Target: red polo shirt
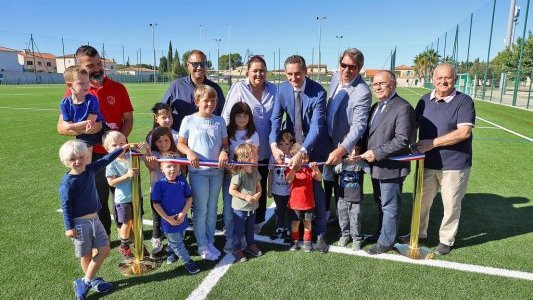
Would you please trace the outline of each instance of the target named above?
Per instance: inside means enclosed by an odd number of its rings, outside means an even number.
[[[96,96],[98,98],[101,112],[108,127],[112,130],[120,130],[122,127],[124,122],[122,117],[123,113],[132,112],[133,108],[127,91],[123,84],[110,79],[108,77],[104,77],[103,85],[100,87],[90,87],[89,93]],[[93,152],[103,154],[107,153],[101,144],[96,144],[93,148]],[[66,95],[70,95],[71,93],[70,89],[67,89]]]

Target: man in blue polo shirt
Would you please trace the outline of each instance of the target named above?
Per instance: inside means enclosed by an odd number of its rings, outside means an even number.
[[[416,122],[419,129],[419,142],[413,147],[426,155],[425,162],[422,203],[419,232],[420,239],[427,239],[427,230],[430,210],[433,200],[440,188],[444,211],[439,233],[439,243],[434,252],[443,255],[448,254],[453,246],[459,223],[461,208],[461,203],[466,191],[472,160],[472,129],[475,123],[475,110],[473,100],[469,96],[454,89],[454,85],[457,77],[455,68],[448,64],[441,64],[435,70],[433,76],[433,84],[435,89],[421,98],[415,110]]]
[[[172,129],[179,131],[180,126],[182,121],[185,116],[190,115],[198,111],[198,110],[194,102],[194,91],[197,85],[204,84],[213,87],[217,93],[217,107],[213,113],[220,116],[225,103],[225,99],[222,90],[218,84],[206,78],[207,63],[207,59],[204,53],[199,50],[192,50],[187,60],[187,67],[189,75],[185,77],[179,78],[172,82],[162,99],[161,102],[170,105],[172,109],[173,119]]]

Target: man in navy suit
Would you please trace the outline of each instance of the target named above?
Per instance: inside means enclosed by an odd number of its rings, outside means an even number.
[[[307,69],[304,58],[298,55],[294,55],[287,58],[285,62],[285,73],[288,80],[280,84],[275,100],[271,118],[272,126],[269,141],[271,145],[272,154],[278,163],[283,163],[283,152],[276,146],[276,141],[282,127],[283,116],[285,115],[285,127],[294,132],[296,142],[302,145],[300,151],[292,157],[289,163],[290,167],[298,169],[302,162],[302,154],[307,153],[311,161],[324,161],[328,155],[329,139],[326,130],[325,112],[326,108],[326,92],[320,84],[306,77]],[[316,212],[315,225],[313,229],[317,236],[317,250],[323,253],[328,252],[328,246],[324,239],[326,229],[325,198],[321,182],[314,181],[314,188]]]
[[[382,228],[376,245],[367,252],[371,255],[385,253],[392,249],[396,239],[399,220],[399,213],[402,197],[402,188],[403,182],[410,170],[410,163],[388,160],[389,157],[408,154],[410,144],[415,142],[415,117],[413,107],[405,100],[397,95],[395,91],[396,85],[396,79],[394,73],[387,71],[381,71],[375,76],[372,86],[379,101],[372,106],[370,113],[371,117],[367,130],[367,151],[360,156],[371,164],[371,177],[375,195],[379,195],[383,214]]]

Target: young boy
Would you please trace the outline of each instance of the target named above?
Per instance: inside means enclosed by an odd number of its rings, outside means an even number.
[[[368,164],[363,160],[358,158],[360,151],[360,146],[355,146],[350,155],[334,168],[335,174],[339,174],[338,178],[339,190],[339,198],[337,206],[339,223],[341,231],[341,236],[338,242],[338,246],[345,247],[351,238],[353,242],[351,247],[355,251],[360,250],[363,238],[361,235],[361,212],[362,190],[361,184],[362,182],[363,171],[368,173],[370,172]]]
[[[175,255],[181,257],[185,264],[184,267],[190,274],[197,274],[200,270],[196,263],[191,259],[183,241],[184,233],[188,226],[187,214],[191,207],[192,203],[192,192],[184,177],[181,174],[179,165],[171,162],[167,162],[163,160],[160,164],[160,168],[166,177],[155,183],[151,199],[154,208],[162,218],[161,227],[169,242],[169,246],[173,253],[170,253],[167,259],[167,263],[172,263],[176,260]],[[172,156],[164,156],[161,158],[175,158]]]
[[[64,77],[67,87],[72,93],[63,99],[60,106],[66,129],[85,133],[79,134],[76,138],[81,140],[88,144],[89,150],[97,143],[101,143],[103,133],[107,126],[104,126],[103,117],[100,111],[99,104],[97,97],[88,93],[90,88],[88,72],[77,65],[66,68],[64,73]],[[102,123],[102,128],[98,133],[90,134],[86,133],[94,129],[97,123]]]
[[[125,150],[130,148],[131,144],[126,144],[93,163],[89,164],[90,160],[90,152],[84,142],[76,140],[70,140],[63,144],[59,151],[60,160],[71,170],[64,175],[59,188],[59,192],[66,236],[71,238],[74,244],[76,257],[80,258],[80,263],[85,276],[74,281],[75,294],[77,299],[85,299],[90,288],[101,293],[110,292],[112,284],[95,275],[110,251],[108,236],[96,213],[102,208],[96,191],[95,180],[95,174],[103,169]],[[91,251],[96,248],[98,253],[93,256]]]
[[[129,245],[129,239],[133,226],[132,186],[132,178],[139,174],[139,169],[130,168],[128,160],[123,152],[122,153],[106,167],[106,176],[108,183],[111,187],[115,187],[114,200],[116,211],[116,219],[121,225],[119,229],[119,233],[121,241],[119,251],[125,259],[131,258],[132,254]],[[103,144],[104,148],[109,152],[121,147],[126,144],[126,137],[118,131],[109,131],[105,136]]]
[[[267,180],[267,186],[268,196],[273,198],[276,204],[276,210],[275,208],[277,230],[269,237],[272,239],[283,238],[289,240],[290,238],[289,222],[288,218],[289,214],[288,204],[290,193],[290,186],[286,179],[286,166],[271,166],[276,163],[274,157],[271,155],[270,160],[269,172]],[[291,132],[287,130],[280,132],[280,133],[277,143],[278,148],[282,150],[284,154],[284,161],[287,163],[291,157],[290,150],[295,141]]]
[[[303,167],[298,170],[292,169],[287,169],[287,180],[291,185],[291,192],[288,207],[292,210],[291,215],[292,219],[291,228],[291,236],[292,242],[290,248],[291,252],[299,250],[299,230],[300,222],[303,222],[304,228],[304,252],[312,252],[312,223],[314,216],[314,211],[315,205],[313,189],[313,180],[322,181],[322,175],[320,170],[315,162],[310,162],[307,167]],[[291,155],[295,155],[298,150],[302,147],[295,142],[291,150]],[[302,163],[307,164],[309,159],[305,153],[302,157]]]

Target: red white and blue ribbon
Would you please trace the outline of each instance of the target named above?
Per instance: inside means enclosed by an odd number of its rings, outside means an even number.
[[[425,154],[409,154],[407,155],[398,156],[387,158],[390,160],[406,162],[419,160],[423,160],[425,158]]]
[[[226,165],[233,166],[287,166],[287,164],[268,164],[254,163],[246,162],[228,161]],[[190,165],[190,161],[186,158],[161,158],[156,160],[159,162],[164,162],[182,165]],[[199,166],[210,167],[218,167],[220,161],[214,160],[199,160]],[[320,162],[316,165],[324,165],[326,162]],[[308,164],[303,164],[302,167],[308,167]]]

